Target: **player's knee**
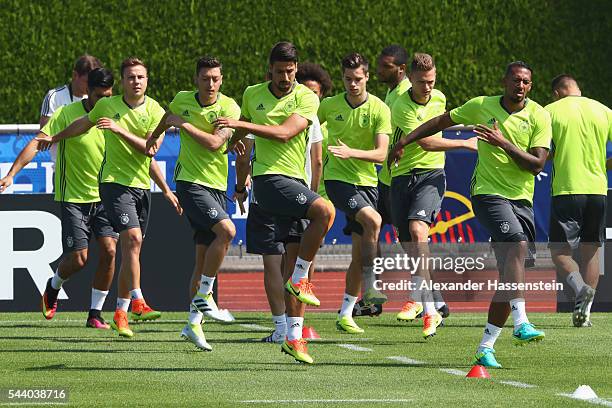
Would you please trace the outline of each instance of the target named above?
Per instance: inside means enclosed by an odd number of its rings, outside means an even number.
[[[120,238],[124,241],[123,245],[127,246],[127,249],[138,249],[142,246],[143,238],[139,230],[135,229],[130,229]]]
[[[108,262],[109,261],[114,261],[114,260],[116,256],[116,244],[114,243],[106,242],[100,246],[100,258]]]
[[[428,242],[429,226],[423,223],[419,222],[412,222],[409,226],[409,232],[413,242]]]
[[[329,205],[325,200],[321,198],[316,200],[311,206],[308,212],[311,217],[312,221],[320,221],[324,224],[328,224],[333,219],[335,212],[332,205]]]
[[[216,232],[217,237],[223,241],[228,243],[232,241],[236,234],[236,230],[234,224],[231,222],[223,222],[219,224],[219,227]]]
[[[382,222],[382,217],[378,212],[370,211],[362,215],[359,220],[364,230],[372,231],[376,231],[380,230]]]
[[[80,269],[84,268],[85,265],[87,261],[88,257],[87,249],[85,249],[81,250],[75,251],[70,254],[70,261],[74,267]]]

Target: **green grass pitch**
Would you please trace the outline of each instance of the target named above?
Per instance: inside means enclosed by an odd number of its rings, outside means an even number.
[[[281,351],[279,345],[259,343],[259,339],[268,334],[264,327],[272,327],[267,313],[236,313],[237,322],[227,325],[211,322],[204,323],[204,332],[214,349],[211,353],[200,352],[178,336],[187,313],[165,313],[160,321],[130,325],[135,333],[134,339],[120,339],[112,332],[84,328],[86,313],[60,313],[49,323],[37,313],[0,313],[0,388],[59,387],[69,390],[69,406],[134,406],[269,407],[287,405],[283,400],[297,401],[287,406],[324,407],[374,407],[407,406],[430,407],[495,407],[612,406],[612,314],[592,314],[593,328],[572,328],[570,314],[529,314],[531,321],[546,332],[546,339],[541,343],[520,347],[512,346],[510,326],[504,330],[496,345],[497,357],[504,369],[489,371],[493,379],[467,379],[458,371],[467,372],[486,318],[484,314],[452,314],[434,338],[426,341],[421,337],[421,321],[401,325],[390,312],[376,318],[358,318],[357,322],[367,331],[362,335],[346,335],[335,330],[333,313],[307,313],[306,324],[315,327],[323,339],[309,342],[309,349],[315,360],[314,366],[299,365]],[[581,384],[589,384],[600,397],[596,401],[582,402],[558,394],[571,394]],[[358,350],[347,348],[347,344],[357,346]]]

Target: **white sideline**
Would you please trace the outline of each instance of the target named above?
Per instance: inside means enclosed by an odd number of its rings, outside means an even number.
[[[277,400],[245,400],[239,401],[240,403],[263,404],[295,403],[365,403],[369,402],[374,403],[384,403],[407,402],[412,402],[412,399],[295,399],[285,400],[279,399]]]
[[[371,352],[374,351],[370,348],[363,347],[352,344],[337,344],[338,347],[340,347],[354,351],[367,352]]]

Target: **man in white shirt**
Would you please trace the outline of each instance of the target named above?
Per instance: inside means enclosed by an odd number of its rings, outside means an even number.
[[[39,122],[41,128],[46,124],[54,112],[60,107],[87,98],[87,80],[89,72],[102,66],[101,62],[95,57],[86,54],[79,57],[75,63],[72,73],[72,77],[71,82],[62,86],[49,90],[44,98],[41,109],[41,114]]]

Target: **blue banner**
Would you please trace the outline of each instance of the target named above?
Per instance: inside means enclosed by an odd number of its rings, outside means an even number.
[[[489,234],[477,221],[472,212],[469,197],[469,184],[476,161],[476,153],[464,151],[452,151],[447,153],[446,167],[447,183],[447,191],[440,214],[431,231],[431,239],[435,242],[481,242],[489,240]],[[47,193],[53,192],[53,163],[49,152],[41,152],[16,176],[13,186],[6,192],[18,194]],[[534,208],[538,241],[546,241],[549,219],[551,163],[547,163],[543,172],[536,177],[534,201]],[[0,135],[0,177],[4,177],[8,172],[12,163],[22,149],[35,135],[31,134],[10,134]],[[178,133],[169,131],[156,158],[171,188],[176,187],[172,178],[180,147]],[[245,242],[245,233],[246,215],[241,215],[235,204],[230,199],[233,193],[235,181],[235,156],[230,153],[227,196],[229,212],[236,226],[237,232],[234,243]],[[350,238],[341,232],[346,220],[344,214],[338,210],[335,223],[326,238],[326,243],[334,242],[341,244],[350,243]],[[381,232],[381,240],[390,243],[396,239],[396,234],[388,224]],[[445,133],[445,137],[465,139],[472,136],[472,132],[462,132],[450,131]],[[160,190],[152,184],[152,191]]]

